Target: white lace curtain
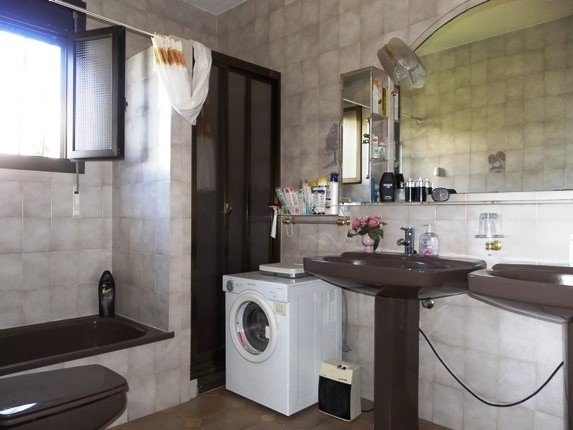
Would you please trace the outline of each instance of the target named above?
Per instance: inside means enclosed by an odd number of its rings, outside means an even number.
[[[167,90],[172,107],[184,118],[194,126],[208,93],[210,69],[212,61],[211,50],[198,42],[189,40],[177,39],[171,36],[155,35],[152,39],[156,69]]]

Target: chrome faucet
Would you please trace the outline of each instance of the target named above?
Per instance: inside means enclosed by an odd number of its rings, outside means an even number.
[[[405,237],[398,240],[397,243],[398,246],[404,246],[405,255],[412,255],[416,253],[414,248],[415,240],[415,231],[414,227],[400,227],[405,233]]]

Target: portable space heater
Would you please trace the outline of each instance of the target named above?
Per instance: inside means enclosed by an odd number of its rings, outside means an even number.
[[[360,415],[361,411],[360,382],[360,366],[336,360],[330,360],[322,363],[320,368],[319,379],[319,410],[334,417],[342,419],[346,421],[351,421]]]

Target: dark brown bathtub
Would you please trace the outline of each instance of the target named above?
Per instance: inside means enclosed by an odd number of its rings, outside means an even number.
[[[173,332],[165,332],[119,316],[111,317],[88,316],[78,318],[24,326],[0,330],[0,376],[21,371],[109,352],[175,337]]]

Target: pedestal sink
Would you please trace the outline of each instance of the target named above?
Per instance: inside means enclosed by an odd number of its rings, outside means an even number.
[[[470,295],[479,300],[507,310],[529,316],[563,324],[564,346],[564,376],[565,388],[564,429],[573,430],[573,400],[571,400],[573,380],[573,370],[569,363],[573,356],[573,267],[561,266],[518,264],[497,264],[490,270],[482,270],[471,273],[468,277]]]
[[[304,258],[304,267],[306,271],[326,281],[352,291],[375,296],[375,354],[374,421],[376,430],[416,430],[418,426],[418,378],[419,356],[418,332],[419,322],[419,300],[442,297],[467,292],[467,276],[471,271],[486,268],[485,262],[481,260],[433,257],[392,253],[371,253],[348,252],[335,256],[313,257]]]

